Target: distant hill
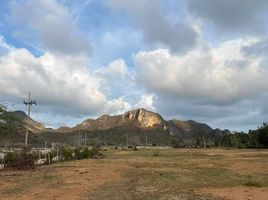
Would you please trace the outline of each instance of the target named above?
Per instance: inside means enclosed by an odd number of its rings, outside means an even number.
[[[31,118],[29,120],[29,131],[31,131],[33,133],[39,133],[45,131],[46,128],[45,128],[43,124],[36,121]],[[13,111],[15,112],[11,112],[21,123],[21,124],[25,129],[27,126],[27,120],[28,118],[25,112],[21,111]]]
[[[183,138],[188,139],[197,137],[198,133],[203,132],[207,133],[211,133],[213,130],[211,127],[206,124],[197,122],[192,120],[185,121],[181,121],[176,119],[172,119],[174,120],[167,121],[167,125],[168,129],[170,135],[176,136],[183,139]]]
[[[0,127],[0,145],[5,146],[23,146],[24,144],[25,137],[27,124],[27,116],[25,112],[21,111],[16,111],[12,112],[8,112],[14,117],[14,121],[8,123],[4,122],[3,121]],[[46,130],[44,126],[40,123],[30,118],[29,121],[29,143],[37,145],[41,144],[40,143],[40,139],[38,135],[39,134],[41,134]]]
[[[206,124],[196,122],[192,120],[186,121],[182,121],[174,119],[167,121],[159,114],[142,108],[123,113],[122,115],[117,115],[113,116],[109,115],[103,115],[95,119],[87,119],[73,127],[61,127],[53,131],[53,134],[46,134],[53,140],[62,143],[61,137],[63,132],[65,138],[69,137],[68,142],[76,143],[72,140],[78,140],[77,136],[80,131],[81,135],[86,133],[89,141],[93,141],[99,143],[104,143],[104,137],[109,137],[109,142],[119,144],[126,144],[126,134],[129,134],[129,140],[139,145],[145,143],[145,136],[149,137],[150,143],[154,143],[158,145],[161,143],[160,137],[162,137],[162,143],[169,144],[172,139],[182,140],[188,143],[192,143],[200,132],[210,133],[214,130]]]
[[[149,111],[145,109],[141,108],[142,109],[138,109],[126,112],[125,114],[121,115],[112,116],[108,115],[103,115],[101,116],[95,120],[92,119],[88,119],[79,124],[75,127],[76,129],[91,130],[95,130],[99,129],[101,130],[108,129],[114,127],[123,125],[129,122],[133,122],[136,126],[144,128],[150,128],[158,126],[164,127],[165,122],[163,119],[159,114]]]
[[[133,126],[145,129],[156,128],[156,127],[161,128],[166,132],[173,136],[182,137],[194,137],[198,132],[202,131],[208,133],[212,132],[214,130],[206,124],[196,122],[192,120],[186,121],[181,121],[176,119],[165,121],[163,117],[159,114],[154,112],[149,111],[143,108],[135,109],[136,110],[129,111],[121,115],[109,116],[111,115],[103,115],[96,119],[88,119],[79,124],[72,128],[65,127],[61,127],[56,130],[58,132],[69,132],[81,130],[85,130],[89,131],[96,130],[106,130],[114,127],[118,127],[123,126],[127,124],[132,123]]]
[[[200,132],[204,132],[208,134],[212,133],[213,129],[206,124],[193,121],[194,120],[182,121],[175,119],[166,121],[160,114],[140,108],[125,113],[121,115],[102,115],[95,119],[87,119],[73,127],[61,127],[57,129],[47,129],[40,123],[30,119],[30,125],[29,129],[32,135],[31,137],[35,138],[37,143],[44,143],[44,141],[50,142],[62,143],[74,145],[84,143],[85,137],[87,138],[87,143],[102,143],[117,144],[119,145],[129,143],[140,145],[145,144],[147,139],[147,143],[152,145],[154,144],[158,145],[162,143],[163,145],[170,144],[173,140],[182,141],[189,144],[193,143]],[[21,142],[23,142],[27,120],[27,115],[22,111],[15,111],[13,113],[20,122],[17,129],[21,136]]]

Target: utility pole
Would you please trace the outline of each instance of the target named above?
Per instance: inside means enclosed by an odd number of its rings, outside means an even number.
[[[206,140],[204,134],[202,138],[203,138],[203,147],[206,148]]]
[[[31,106],[33,105],[37,105],[36,101],[35,100],[31,100],[30,93],[29,91],[29,93],[28,100],[25,100],[23,101],[26,106],[28,106],[28,110],[27,125],[26,133],[25,142],[25,148],[29,147],[28,146],[28,140],[29,128],[30,114]]]

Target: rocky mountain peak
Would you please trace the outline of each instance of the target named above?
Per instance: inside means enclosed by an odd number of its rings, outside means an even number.
[[[123,119],[136,120],[139,125],[145,128],[149,128],[155,126],[160,126],[164,127],[165,126],[165,122],[161,115],[158,114],[147,110],[143,108],[139,108],[141,109],[137,109],[130,111],[126,112],[122,117]]]

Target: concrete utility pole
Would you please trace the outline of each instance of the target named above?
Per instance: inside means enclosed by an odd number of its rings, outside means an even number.
[[[31,100],[30,93],[29,91],[29,93],[28,100],[25,100],[23,101],[26,106],[28,106],[28,112],[27,123],[27,127],[25,141],[25,148],[29,147],[28,146],[28,140],[29,128],[30,114],[31,106],[33,105],[37,105],[36,101],[35,100]]]

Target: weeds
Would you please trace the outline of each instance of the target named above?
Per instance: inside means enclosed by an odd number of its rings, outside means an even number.
[[[251,177],[253,176],[248,176],[247,180],[243,183],[243,185],[251,187],[262,187],[263,185],[260,181],[256,180],[256,178]]]
[[[154,150],[152,153],[152,157],[156,157],[160,156],[160,151],[158,150]]]

